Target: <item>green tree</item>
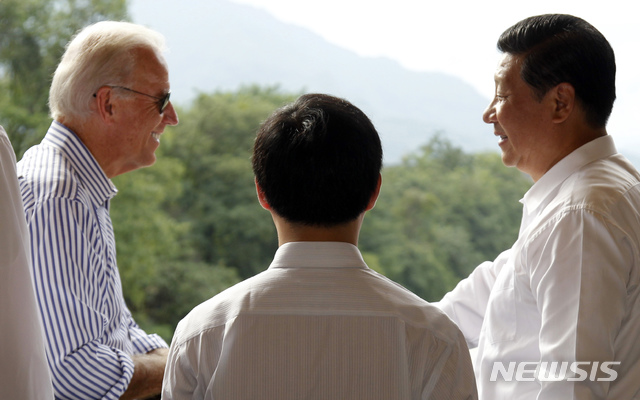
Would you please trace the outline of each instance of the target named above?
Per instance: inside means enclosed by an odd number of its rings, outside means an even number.
[[[247,86],[238,90],[200,94],[188,108],[180,109],[181,124],[168,130],[163,137],[155,166],[119,176],[114,181],[120,192],[112,202],[111,212],[117,239],[118,261],[126,300],[139,323],[148,330],[158,331],[169,340],[176,323],[194,306],[229,286],[267,268],[277,247],[277,238],[269,213],[261,209],[256,200],[250,159],[255,133],[262,121],[278,107],[293,100],[297,95],[282,92],[276,87]],[[437,136],[419,151],[406,157],[401,164],[386,167],[383,172],[383,189],[377,207],[366,217],[359,244],[369,265],[429,300],[437,300],[483,260],[491,259],[510,246],[517,236],[521,210],[518,200],[532,183],[516,170],[505,168],[495,153],[467,154]],[[0,0],[0,123],[7,129],[18,157],[43,136],[49,124],[47,100],[51,76],[67,42],[81,27],[103,19],[127,20],[126,0]]]
[[[201,258],[192,242],[192,224],[187,218],[180,218],[185,211],[181,206],[185,168],[183,161],[164,154],[172,141],[173,133],[169,127],[162,137],[161,147],[157,151],[158,160],[154,166],[134,171],[115,177],[113,181],[120,193],[112,200],[111,215],[115,231],[118,262],[125,299],[138,323],[146,330],[160,333],[166,340],[170,340],[177,322],[196,305],[239,281],[236,271],[223,265],[200,262]]]
[[[235,268],[243,279],[251,276],[267,267],[277,247],[277,238],[269,213],[261,209],[256,199],[254,182],[250,159],[254,138],[260,123],[276,109],[294,98],[292,94],[284,94],[276,87],[263,88],[248,85],[235,92],[217,92],[210,95],[200,94],[189,109],[181,113],[181,124],[175,128],[175,139],[168,151],[171,156],[184,161],[186,169],[183,181],[184,193],[180,202],[184,216],[193,225],[192,239],[202,262],[224,265]]]
[[[1,0],[0,5],[0,124],[4,126],[10,138],[19,160],[27,148],[40,141],[49,125],[47,100],[51,77],[64,50],[66,44],[76,31],[88,24],[107,19],[127,20],[126,0]]]
[[[268,266],[277,247],[277,239],[270,215],[259,206],[256,198],[250,159],[254,136],[259,125],[274,109],[293,99],[292,95],[280,93],[277,88],[262,88],[251,86],[235,91],[200,95],[187,110],[178,108],[181,123],[177,126],[167,128],[157,151],[158,160],[154,166],[124,174],[113,179],[120,192],[114,199],[111,210],[117,241],[118,260],[125,297],[138,323],[147,330],[158,332],[169,341],[176,324],[191,308],[244,278],[263,270]]]
[[[476,265],[485,260],[491,260],[515,241],[520,223],[521,207],[518,201],[531,184],[530,180],[517,170],[504,167],[496,153],[467,154],[436,135],[420,152],[406,156],[402,163],[384,168],[382,192],[376,206],[365,219],[360,244],[364,251],[376,254],[385,274],[429,301],[438,300],[461,279],[467,276]]]

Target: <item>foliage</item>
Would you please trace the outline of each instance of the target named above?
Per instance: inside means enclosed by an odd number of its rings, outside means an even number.
[[[152,168],[142,169],[113,178],[113,182],[118,189],[118,194],[112,201],[110,214],[112,218],[116,240],[119,268],[127,301],[133,313],[145,307],[146,287],[154,281],[165,263],[175,263],[189,257],[184,242],[189,228],[188,224],[179,222],[164,210],[176,201],[181,191],[180,179],[185,170],[178,160],[166,158]]]
[[[118,256],[127,298],[138,318],[168,334],[180,318],[194,306],[234,283],[263,270],[268,266],[277,247],[276,234],[269,214],[260,208],[256,199],[250,160],[251,149],[257,127],[275,108],[296,97],[276,89],[251,86],[236,91],[201,94],[187,110],[179,109],[181,123],[164,133],[156,166],[117,177],[116,182],[121,192],[114,201],[113,212],[118,240]],[[365,219],[359,244],[369,265],[428,300],[437,300],[482,261],[493,258],[516,239],[521,210],[518,201],[531,182],[517,170],[505,168],[496,153],[467,154],[437,135],[418,152],[406,156],[401,164],[386,167],[383,172],[383,188],[376,207]]]
[[[247,86],[234,91],[202,93],[187,107],[179,109],[180,125],[167,129],[163,136],[156,165],[114,178],[119,194],[112,200],[111,211],[116,237],[119,268],[128,305],[142,327],[159,333],[169,340],[178,321],[194,306],[230,286],[267,268],[277,247],[277,237],[270,215],[259,206],[256,198],[250,159],[255,133],[261,122],[275,109],[295,98],[297,94],[281,92],[278,87]],[[360,237],[360,246],[367,264],[429,300],[437,300],[482,261],[492,258],[511,245],[517,235],[521,210],[518,200],[531,183],[515,169],[504,168],[497,153],[467,154],[441,137],[436,137],[416,153],[407,155],[401,164],[384,167],[382,191],[376,207],[366,217]],[[9,133],[18,157],[44,134],[49,123],[46,104],[50,77],[67,41],[80,27],[101,19],[126,19],[126,0],[0,0],[0,121]]]
[[[174,130],[175,136],[166,153],[185,162],[184,192],[181,203],[185,218],[191,222],[193,230],[193,242],[204,262],[227,265],[236,268],[243,279],[260,272],[267,266],[277,247],[275,231],[269,214],[260,208],[256,198],[250,159],[255,133],[261,122],[275,109],[292,100],[294,95],[280,93],[277,87],[267,88],[248,86],[233,92],[218,92],[210,95],[200,94],[189,109],[181,113],[181,123]]]
[[[64,50],[66,44],[76,31],[88,24],[107,19],[123,20],[127,18],[126,7],[126,0],[1,0],[0,5],[0,124],[4,126],[9,136],[19,159],[27,148],[40,141],[49,125],[47,101],[51,77]]]
[[[114,200],[111,212],[116,232],[118,257],[126,300],[141,325],[158,329],[166,334],[194,306],[244,278],[266,269],[277,247],[277,237],[269,214],[259,206],[256,198],[250,161],[251,151],[256,130],[262,121],[276,108],[293,99],[293,95],[280,93],[277,88],[262,88],[250,86],[234,92],[221,92],[200,95],[188,109],[178,109],[181,124],[166,130],[158,152],[158,162],[152,167],[119,176],[113,179],[120,192]]]
[[[476,265],[485,260],[492,259],[511,245],[517,236],[521,212],[518,201],[531,183],[517,170],[504,168],[498,155],[493,153],[466,154],[437,135],[417,153],[406,156],[402,164],[385,168],[381,193],[375,209],[370,212],[365,220],[359,245],[364,251],[378,253],[380,263],[389,277],[400,282],[422,297],[431,301],[438,300],[461,279],[467,276]]]

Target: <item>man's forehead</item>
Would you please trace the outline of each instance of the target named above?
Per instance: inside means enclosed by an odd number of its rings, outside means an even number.
[[[162,54],[159,54],[150,49],[140,49],[136,55],[138,57],[135,68],[132,74],[133,79],[141,84],[145,84],[167,86],[169,85],[168,67]]]
[[[522,56],[518,56],[508,53],[504,53],[500,59],[496,68],[494,76],[496,81],[505,79],[509,76],[515,73],[519,75],[522,60]]]

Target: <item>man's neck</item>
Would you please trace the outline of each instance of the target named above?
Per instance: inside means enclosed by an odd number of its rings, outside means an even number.
[[[343,224],[330,227],[314,226],[292,223],[276,215],[273,215],[274,222],[278,233],[279,246],[289,242],[312,241],[343,242],[350,243],[357,246],[358,242],[359,233],[364,214],[353,221]]]
[[[547,146],[548,151],[545,154],[546,158],[546,162],[538,165],[538,170],[534,171],[522,171],[529,174],[535,182],[536,182],[557,163],[582,146],[600,137],[607,135],[606,128],[593,128],[582,122],[562,131],[558,131],[551,135],[555,140]]]

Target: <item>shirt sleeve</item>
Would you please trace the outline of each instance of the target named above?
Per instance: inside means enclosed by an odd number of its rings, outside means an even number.
[[[484,318],[491,290],[498,274],[508,259],[511,250],[507,250],[499,255],[493,262],[485,262],[481,264],[466,278],[459,282],[457,286],[450,292],[445,295],[441,301],[433,304],[447,314],[458,326],[464,335],[469,347],[473,348],[478,346],[479,339],[481,328]]]
[[[177,343],[182,336],[181,329],[183,322],[182,320],[177,327],[173,337],[164,374],[162,393],[163,400],[190,400],[194,398],[200,398],[204,396],[204,389],[199,385],[196,370],[199,369],[197,364],[199,359],[200,351],[197,340],[193,345],[190,340],[185,343]],[[217,360],[207,360],[214,368]]]
[[[478,396],[475,377],[468,349],[462,334],[459,332],[457,337],[452,337],[453,341],[443,341],[437,340],[429,346],[432,348],[426,358],[435,361],[432,368],[427,370],[428,382],[424,388],[420,398],[425,399],[470,400],[477,400]]]
[[[118,399],[125,391],[133,375],[134,365],[130,355],[119,349],[105,339],[107,330],[115,330],[110,321],[117,320],[119,316],[112,315],[119,306],[112,303],[119,301],[120,295],[109,292],[107,281],[115,279],[105,267],[105,245],[100,235],[98,222],[92,213],[82,204],[76,201],[55,198],[39,203],[29,218],[29,226],[36,293],[44,326],[47,351],[56,399]]]
[[[566,211],[555,223],[534,236],[522,255],[530,269],[531,289],[541,316],[539,343],[541,362],[582,362],[589,363],[584,372],[591,374],[591,363],[615,361],[614,344],[625,313],[626,285],[638,249],[632,249],[627,236],[611,221],[596,213],[586,210]],[[539,398],[588,399],[606,398],[610,382],[593,378],[572,380],[569,374],[569,381],[542,380]]]
[[[168,348],[167,344],[158,334],[148,334],[140,328],[131,315],[130,311],[126,308],[126,317],[128,321],[129,334],[136,354],[145,354],[153,350],[160,348]]]

